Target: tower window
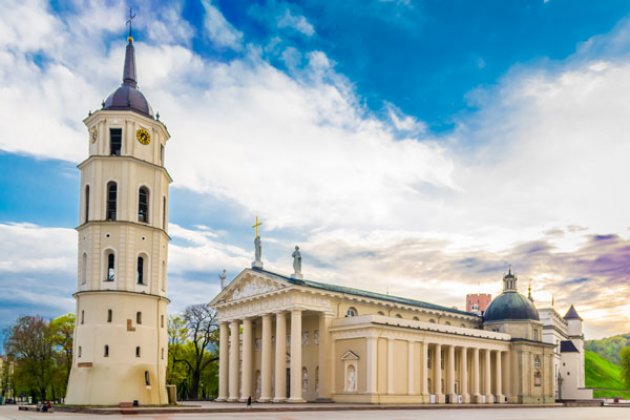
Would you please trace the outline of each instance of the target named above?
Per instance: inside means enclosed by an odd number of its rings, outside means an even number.
[[[104,357],[109,357],[109,347],[110,346],[106,345],[104,347]]]
[[[162,225],[164,230],[166,230],[166,197],[163,197],[163,204]]]
[[[140,346],[137,346],[136,349],[135,353],[137,358],[141,357],[141,350]]]
[[[110,128],[110,155],[115,156],[121,156],[122,138],[122,129],[118,128]]]
[[[81,313],[81,324],[84,324],[85,314],[84,315],[84,310],[82,310]]]
[[[85,222],[87,223],[89,220],[89,205],[90,193],[90,189],[89,185],[86,185],[85,188],[85,193],[84,197],[85,201]]]
[[[82,354],[82,347],[80,346],[78,346],[78,357],[81,358]]]
[[[160,320],[161,328],[164,328],[164,315],[161,315]]]
[[[150,382],[150,376],[148,371],[145,371],[145,382],[146,386],[150,386],[151,385]]]
[[[145,187],[140,187],[139,191],[138,200],[139,205],[138,210],[138,220],[141,222],[148,223],[149,199],[149,190]]]
[[[137,312],[136,317],[136,323],[138,324],[142,324],[142,314],[141,312]]]
[[[358,316],[358,312],[355,307],[351,307],[347,309],[346,317],[353,317]]]
[[[86,284],[87,280],[87,254],[83,253],[82,257],[81,266],[81,284]]]
[[[115,255],[114,253],[110,251],[107,255],[107,264],[106,281],[114,281],[115,279]]]
[[[161,359],[164,360],[164,358],[165,352],[163,346],[161,349]]]
[[[112,322],[113,316],[113,311],[110,309],[108,309],[107,316],[107,322],[110,323]]]
[[[160,148],[160,160],[162,165],[164,165],[164,149],[165,151],[164,145],[161,145]]]
[[[144,285],[145,283],[145,264],[144,257],[140,255],[137,259],[137,284]]]
[[[116,182],[108,182],[107,187],[106,220],[116,220],[117,200],[117,186]]]

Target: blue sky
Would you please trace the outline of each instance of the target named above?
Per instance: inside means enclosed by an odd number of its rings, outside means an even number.
[[[594,337],[627,332],[630,306],[624,297],[630,290],[630,199],[627,194],[630,118],[630,4],[625,1],[324,1],[132,1],[140,87],[173,135],[167,150],[167,167],[174,179],[170,197],[171,248],[169,265],[171,309],[174,313],[193,303],[210,300],[218,291],[218,274],[224,267],[232,277],[249,265],[253,254],[251,223],[257,213],[264,219],[263,237],[266,268],[289,274],[293,245],[301,244],[306,277],[398,294],[461,308],[466,292],[500,292],[500,277],[510,263],[520,275],[522,292],[531,281],[538,306],[550,306],[552,294],[561,313],[573,302],[587,322],[587,335]],[[0,299],[0,327],[4,327],[20,314],[37,313],[52,317],[74,309],[71,296],[75,286],[79,180],[77,164],[87,157],[87,133],[81,121],[120,83],[128,2],[52,2],[29,0],[9,3],[0,19],[0,165],[5,175],[0,181],[0,279],[6,292]]]

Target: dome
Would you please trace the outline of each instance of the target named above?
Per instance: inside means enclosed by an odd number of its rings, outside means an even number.
[[[137,83],[135,57],[135,52],[133,44],[133,38],[129,37],[128,44],[126,48],[123,76],[123,83],[103,102],[103,110],[130,110],[135,111],[153,118],[153,111],[147,100],[144,96],[137,88]]]
[[[105,101],[103,109],[108,110],[133,110],[148,116],[153,117],[153,111],[146,98],[138,89],[125,84],[123,84],[115,90]]]
[[[486,310],[483,316],[485,322],[490,321],[517,320],[539,320],[539,314],[532,302],[514,290],[509,290],[504,292],[493,300]]]

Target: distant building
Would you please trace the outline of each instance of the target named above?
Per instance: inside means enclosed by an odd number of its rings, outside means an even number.
[[[543,308],[539,310],[540,318],[543,325],[543,342],[554,344],[553,370],[555,379],[553,388],[556,398],[567,399],[592,399],[592,389],[585,389],[584,346],[584,337],[582,329],[582,320],[572,304],[563,318],[552,308]]]
[[[491,294],[467,294],[466,297],[466,311],[475,313],[479,315],[483,315],[483,314],[490,303],[492,299]]]

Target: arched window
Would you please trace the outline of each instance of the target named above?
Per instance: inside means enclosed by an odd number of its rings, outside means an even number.
[[[160,148],[160,161],[163,166],[164,164],[164,152],[165,150],[164,145],[161,145]]]
[[[150,380],[150,376],[149,371],[145,371],[145,382],[146,386],[151,386]]]
[[[84,324],[85,314],[83,309],[81,312],[81,324]]]
[[[137,358],[141,357],[141,350],[140,346],[137,346],[135,352]]]
[[[87,283],[87,253],[83,253],[82,257],[81,266],[81,284],[83,284],[83,285]]]
[[[351,307],[347,309],[346,317],[353,317],[358,316],[358,312],[355,307]]]
[[[107,314],[107,322],[110,323],[112,322],[113,316],[113,311],[110,309],[108,309]]]
[[[162,328],[164,328],[164,315],[161,315],[160,320],[161,329]]]
[[[115,279],[115,255],[113,251],[109,251],[106,255],[107,261],[107,265],[106,276],[105,281],[114,281]]]
[[[149,219],[149,191],[145,186],[140,187],[138,195],[138,221],[148,223]]]
[[[107,184],[107,189],[106,212],[106,220],[116,220],[117,210],[117,183],[112,181]]]
[[[137,261],[137,284],[144,285],[145,283],[145,264],[144,257],[142,256],[138,256]]]
[[[304,393],[308,392],[308,372],[306,367],[303,367],[302,372],[302,393]]]
[[[142,314],[141,312],[137,312],[136,317],[136,323],[138,324],[142,324]]]
[[[401,319],[402,319],[402,315],[400,314],[396,314],[395,317]]]
[[[104,357],[109,357],[109,347],[110,346],[106,345],[104,347]]]
[[[166,230],[166,197],[163,197],[163,204],[162,221],[162,225],[164,230]]]
[[[164,293],[166,290],[166,277],[167,273],[166,270],[166,266],[165,261],[162,261],[162,282],[161,289]]]
[[[161,359],[164,360],[164,358],[165,352],[163,346],[161,349]]]
[[[86,185],[85,188],[85,193],[84,197],[85,201],[85,222],[87,223],[89,220],[89,207],[90,193],[90,189],[89,185]]]

